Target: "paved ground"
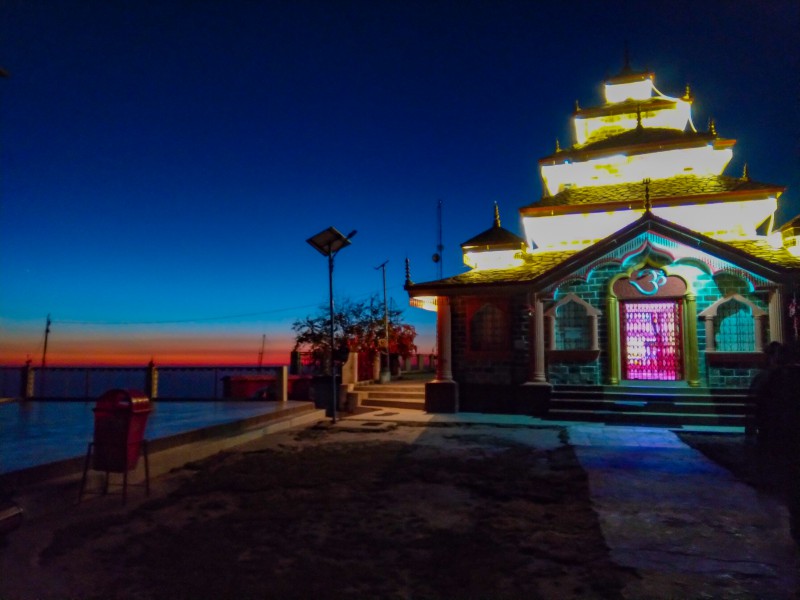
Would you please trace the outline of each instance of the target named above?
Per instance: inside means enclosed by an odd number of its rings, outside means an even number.
[[[588,477],[590,497],[613,562],[636,573],[622,590],[622,597],[633,599],[681,598],[786,599],[798,597],[798,549],[789,534],[788,510],[773,498],[760,494],[679,440],[675,434],[665,429],[607,426],[591,424],[565,424],[561,442],[569,442]],[[508,434],[542,447],[554,446],[553,430],[536,430],[541,421],[528,417],[484,415],[427,415],[414,411],[387,409],[340,419],[335,428],[372,431],[375,439],[392,430],[388,425],[395,422],[451,426],[483,424],[509,429]],[[58,527],[59,517],[38,511],[54,530]],[[4,569],[21,567],[6,555],[0,565]],[[168,480],[161,484],[162,492],[171,489]],[[54,492],[68,488],[61,484]]]
[[[569,426],[569,436],[581,464],[588,473],[592,502],[599,515],[602,530],[615,563],[635,568],[641,577],[625,590],[630,598],[796,597],[798,588],[798,549],[789,533],[789,516],[785,506],[735,479],[731,474],[679,440],[674,433],[663,429],[581,426]],[[759,595],[751,596],[753,590],[760,590]]]

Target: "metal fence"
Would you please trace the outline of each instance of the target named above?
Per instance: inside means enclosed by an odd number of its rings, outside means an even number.
[[[107,390],[115,388],[147,390],[148,366],[138,367],[48,367],[44,369],[33,367],[33,398],[85,399],[95,398]],[[280,366],[200,366],[184,367],[158,366],[158,397],[164,399],[215,399],[224,397],[224,381],[226,377],[246,375],[277,375]],[[0,398],[15,398],[24,396],[26,367],[0,367]],[[431,354],[418,354],[400,361],[400,372],[434,372],[436,365],[436,356]],[[307,377],[322,374],[323,366],[313,360],[310,354],[300,353],[295,363],[299,368],[293,374]]]
[[[146,390],[149,367],[48,367],[34,369],[34,397],[44,398],[83,399],[96,397],[109,389],[118,388]],[[225,366],[179,367],[159,366],[158,371],[158,397],[163,398],[188,399],[197,398],[215,399],[223,397],[224,377],[244,375],[277,375],[279,366],[251,367],[247,366],[235,367]],[[24,385],[25,367],[0,367],[0,397],[21,397]]]

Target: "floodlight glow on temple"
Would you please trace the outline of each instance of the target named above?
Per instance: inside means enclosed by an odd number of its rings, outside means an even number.
[[[739,175],[726,174],[737,141],[720,136],[713,120],[700,132],[691,119],[693,97],[688,87],[682,97],[666,96],[655,87],[655,73],[632,70],[627,62],[622,72],[604,82],[604,98],[597,106],[575,107],[572,117],[574,141],[538,160],[543,192],[539,200],[518,209],[524,238],[501,226],[496,204],[493,226],[461,245],[468,272],[432,282],[405,282],[413,306],[436,311],[440,366],[436,382],[429,384],[425,403],[432,412],[464,411],[553,413],[549,395],[561,385],[597,390],[601,398],[621,386],[666,386],[709,391],[746,388],[759,367],[766,343],[796,341],[800,315],[788,308],[800,290],[800,216],[779,229],[774,221],[784,186],[752,180],[747,168]]]

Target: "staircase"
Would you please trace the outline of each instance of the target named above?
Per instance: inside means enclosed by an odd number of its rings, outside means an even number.
[[[360,395],[360,406],[378,408],[400,408],[425,411],[425,381],[415,380],[409,381],[399,380],[384,384],[362,383],[356,385],[353,391]]]
[[[745,390],[711,390],[707,388],[622,386],[576,386],[562,385],[554,387],[547,416],[547,420],[603,422],[609,424],[624,424],[674,427],[686,425],[743,427],[754,410]]]

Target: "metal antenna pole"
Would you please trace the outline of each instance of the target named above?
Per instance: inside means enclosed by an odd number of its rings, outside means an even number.
[[[438,277],[440,280],[443,276],[443,254],[442,231],[442,206],[443,204],[441,199],[439,199],[438,204],[437,211],[438,233],[438,238],[437,251],[439,258],[438,263]]]
[[[384,311],[384,334],[386,359],[385,364],[381,370],[381,383],[388,383],[391,379],[389,344],[389,328],[388,309],[386,287],[386,264],[389,262],[388,259],[374,269],[382,269],[383,287]]]
[[[437,264],[438,279],[443,278],[443,267],[442,269],[443,260],[442,225],[442,200],[439,198],[437,208],[437,241],[436,252],[432,255],[433,262]]]

